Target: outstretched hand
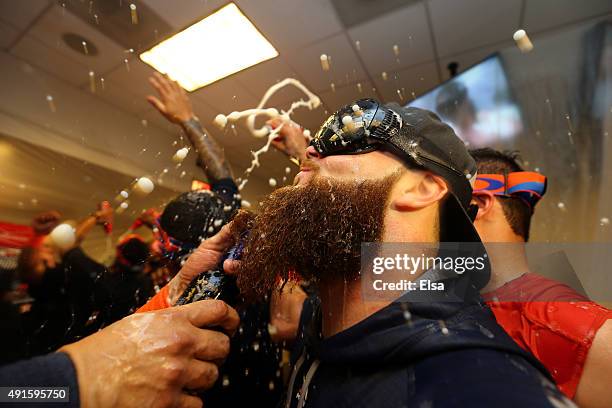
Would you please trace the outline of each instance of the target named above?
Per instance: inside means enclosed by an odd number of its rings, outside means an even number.
[[[36,216],[32,221],[32,227],[36,234],[43,235],[49,234],[59,223],[61,216],[59,212],[55,211],[47,211],[49,212],[42,213]]]
[[[146,100],[154,107],[167,119],[171,122],[176,124],[180,124],[194,117],[192,105],[190,100],[184,89],[176,82],[167,77],[156,72],[148,80],[158,93],[159,97],[148,95]]]

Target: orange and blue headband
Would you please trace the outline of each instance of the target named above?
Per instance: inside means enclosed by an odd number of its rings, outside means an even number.
[[[507,197],[517,197],[521,199],[533,210],[535,206],[545,193],[547,186],[547,178],[539,173],[533,172],[513,172],[506,175],[500,174],[478,174],[474,185],[473,192],[484,191],[489,191],[495,195]]]

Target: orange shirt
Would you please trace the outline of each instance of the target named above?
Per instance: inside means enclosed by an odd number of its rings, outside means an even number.
[[[492,310],[498,322],[520,347],[529,351],[544,364],[556,381],[561,391],[570,398],[574,397],[583,369],[587,354],[591,346],[596,333],[606,320],[612,318],[612,311],[589,300],[566,285],[532,273],[528,273],[483,296],[487,303]]]
[[[171,306],[168,302],[168,285],[166,285],[144,305],[138,309],[135,313],[139,313],[163,309],[171,307]]]

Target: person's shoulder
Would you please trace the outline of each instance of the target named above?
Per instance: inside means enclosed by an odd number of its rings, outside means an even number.
[[[574,406],[561,393],[550,380],[521,355],[487,348],[470,348],[430,356],[417,364],[415,368],[415,375],[417,382],[415,390],[418,398],[433,399],[435,405],[456,406],[485,407],[483,406],[510,407],[522,406],[539,407],[553,407]]]
[[[534,302],[567,301],[586,301],[587,298],[564,283],[533,273],[525,273],[519,277],[508,282],[496,289],[483,295],[486,301],[491,303],[504,302],[521,302],[519,303]]]

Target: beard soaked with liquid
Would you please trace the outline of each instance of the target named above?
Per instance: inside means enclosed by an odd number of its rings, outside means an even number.
[[[400,174],[394,174],[379,180],[353,181],[338,181],[316,175],[309,184],[302,186],[292,186],[279,189],[270,194],[263,203],[258,215],[243,210],[235,217],[232,227],[234,237],[239,237],[245,229],[249,231],[244,243],[244,248],[238,273],[238,284],[242,293],[250,297],[267,295],[274,287],[278,277],[286,278],[290,271],[295,271],[306,279],[339,278],[354,279],[358,276],[360,268],[361,243],[379,241],[383,232],[385,211],[390,190]]]

